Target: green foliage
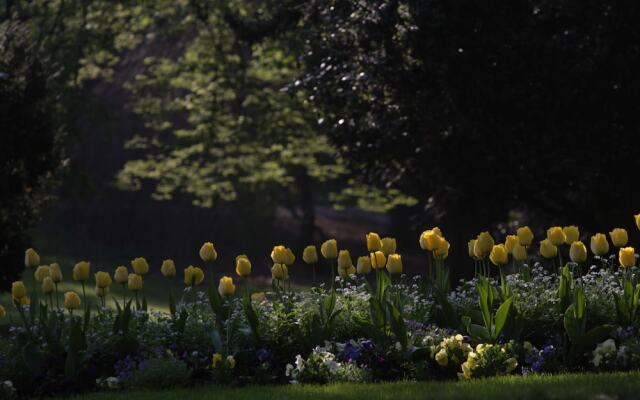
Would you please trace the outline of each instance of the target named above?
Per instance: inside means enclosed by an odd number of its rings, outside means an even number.
[[[467,316],[463,317],[463,322],[469,334],[475,339],[479,341],[494,343],[502,332],[509,318],[512,307],[513,300],[510,296],[501,303],[494,315],[493,310],[494,300],[497,292],[491,283],[488,278],[482,276],[477,279],[476,287],[478,292],[480,309],[484,326],[471,323],[471,318]]]
[[[621,283],[622,283],[623,293],[620,295],[616,293],[613,293],[614,300],[616,308],[617,321],[620,326],[625,326],[634,325],[635,321],[635,316],[637,311],[639,298],[640,298],[640,284],[634,283],[633,279],[624,276]]]
[[[145,389],[150,390],[178,388],[188,386],[190,381],[191,371],[185,363],[172,357],[158,357],[144,361],[133,374],[128,384],[133,389]]]

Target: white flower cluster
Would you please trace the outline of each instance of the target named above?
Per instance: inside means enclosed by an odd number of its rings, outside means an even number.
[[[618,364],[625,364],[628,357],[626,346],[617,347],[615,341],[612,339],[608,339],[597,345],[596,349],[592,353],[593,357],[591,363],[597,368],[601,368],[614,367]]]

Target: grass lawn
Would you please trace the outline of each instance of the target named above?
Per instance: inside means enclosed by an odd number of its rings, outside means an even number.
[[[401,382],[378,384],[339,384],[320,386],[293,385],[283,386],[258,386],[242,388],[230,388],[215,386],[206,386],[190,389],[166,391],[103,392],[76,397],[83,400],[125,400],[183,400],[216,398],[228,400],[233,399],[245,399],[249,400],[264,399],[289,399],[293,400],[316,399],[338,400],[343,399],[396,399],[400,400],[415,399],[507,399],[511,400],[522,399],[592,399],[596,400],[615,399],[636,399],[640,397],[640,372],[628,373],[602,374],[572,374],[548,376],[508,377],[492,378],[467,382]]]

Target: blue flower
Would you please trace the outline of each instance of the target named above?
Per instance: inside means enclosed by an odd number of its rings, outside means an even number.
[[[360,356],[360,349],[352,344],[351,342],[350,342],[346,344],[344,349],[342,353],[343,359],[349,362],[357,360]]]
[[[374,345],[372,341],[370,340],[366,340],[362,342],[361,343],[362,348],[368,351],[372,351],[374,349]]]

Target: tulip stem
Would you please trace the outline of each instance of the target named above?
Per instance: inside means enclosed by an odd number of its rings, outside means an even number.
[[[312,267],[313,273],[313,285],[315,288],[316,284],[316,269],[317,263],[313,263]]]
[[[83,281],[81,281],[83,294],[83,300],[85,308],[85,311],[88,305],[86,299],[85,282]]]
[[[56,303],[56,307],[58,311],[60,309],[59,305],[59,301],[58,286],[57,282],[54,282],[55,291]]]
[[[331,270],[332,274],[331,283],[331,288],[332,292],[334,290],[335,274],[335,268],[333,260],[331,263]]]

